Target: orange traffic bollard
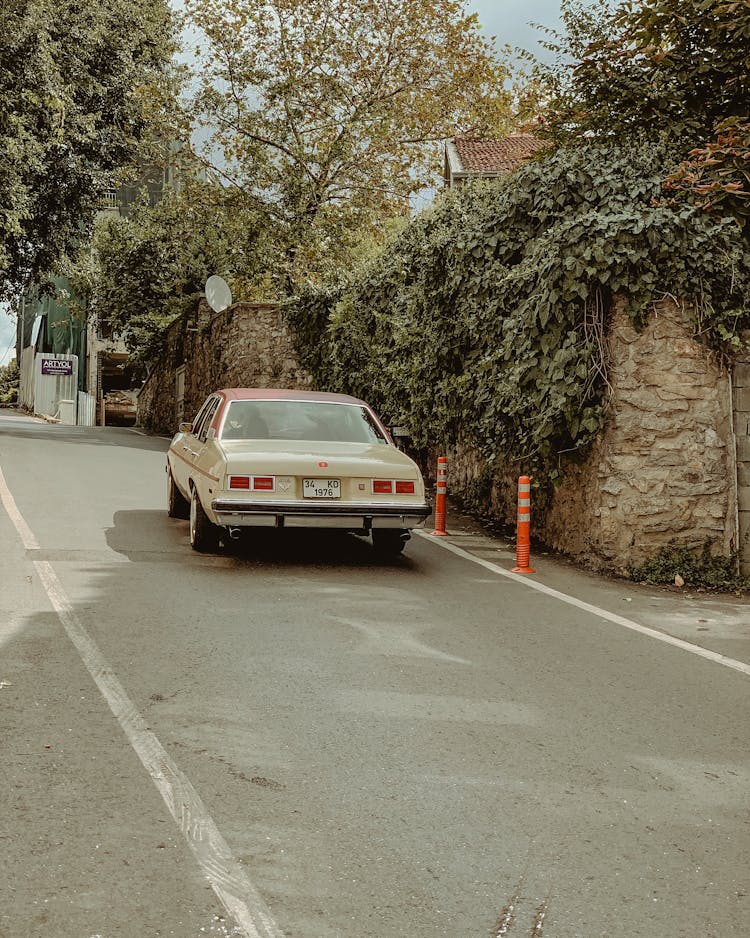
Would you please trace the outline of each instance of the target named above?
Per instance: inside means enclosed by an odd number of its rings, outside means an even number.
[[[435,514],[435,529],[431,533],[436,536],[447,536],[446,525],[446,518],[447,460],[445,456],[438,457]]]
[[[536,573],[534,569],[529,566],[530,560],[530,519],[531,515],[530,502],[530,476],[520,476],[518,482],[518,505],[516,551],[516,566],[511,572],[526,574]]]

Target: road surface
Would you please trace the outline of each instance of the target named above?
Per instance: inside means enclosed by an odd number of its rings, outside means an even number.
[[[224,936],[271,938],[711,938],[746,938],[750,928],[750,767],[748,757],[750,605],[678,596],[585,576],[548,558],[537,558],[534,578],[507,574],[514,562],[503,544],[464,529],[444,542],[415,536],[401,559],[379,560],[367,542],[351,536],[275,538],[266,532],[238,550],[205,557],[190,551],[185,523],[165,516],[164,440],[121,428],[61,428],[5,412],[0,413],[0,706],[2,729],[0,856],[2,938],[128,938]]]

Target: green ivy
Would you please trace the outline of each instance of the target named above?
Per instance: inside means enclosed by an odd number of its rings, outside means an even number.
[[[695,302],[697,332],[718,351],[729,356],[740,346],[740,332],[750,327],[750,252],[735,221],[711,218],[687,206],[677,208],[661,204],[660,181],[675,159],[659,144],[621,149],[613,145],[589,144],[573,150],[559,150],[499,183],[474,185],[441,197],[409,225],[382,254],[332,287],[304,292],[288,305],[287,314],[297,336],[298,352],[319,386],[364,397],[395,420],[409,426],[417,446],[452,445],[460,435],[475,442],[491,461],[496,456],[516,461],[520,468],[554,480],[563,456],[574,459],[599,433],[607,413],[605,337],[613,294],[626,294],[633,323],[643,325],[654,302],[669,293]]]
[[[677,576],[682,579],[685,585],[709,590],[732,591],[739,593],[750,591],[750,578],[739,575],[736,570],[737,555],[725,556],[715,556],[711,554],[710,544],[706,544],[701,551],[671,545],[660,549],[654,557],[640,565],[633,565],[628,569],[629,577],[638,582],[655,585],[673,585]]]

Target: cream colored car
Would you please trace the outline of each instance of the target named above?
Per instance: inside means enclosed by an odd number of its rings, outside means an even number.
[[[262,389],[226,389],[210,394],[192,423],[183,423],[170,445],[167,458],[168,514],[172,517],[189,517],[190,544],[197,552],[215,550],[222,539],[239,537],[245,527],[341,529],[371,536],[374,546],[385,553],[400,553],[412,529],[423,526],[431,512],[421,474],[415,462],[395,446],[385,426],[365,402],[340,394]]]

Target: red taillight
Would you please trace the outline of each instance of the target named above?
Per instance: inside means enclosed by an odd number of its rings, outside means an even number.
[[[274,491],[274,477],[253,477],[253,489],[263,491]]]
[[[412,481],[396,481],[395,486],[396,494],[415,494],[415,483]]]
[[[229,481],[229,489],[237,489],[250,490],[250,476],[230,476]]]
[[[373,493],[378,494],[391,494],[393,490],[393,483],[389,480],[373,480]]]

